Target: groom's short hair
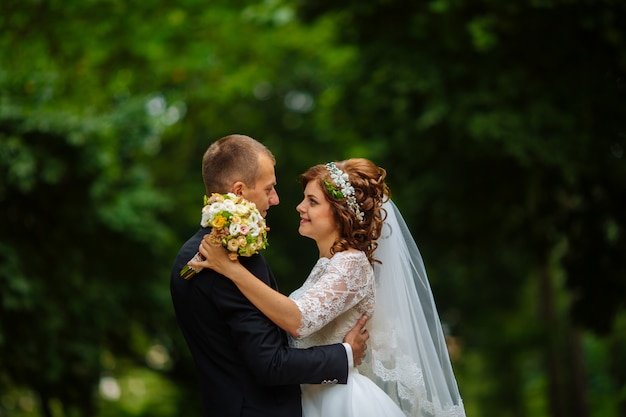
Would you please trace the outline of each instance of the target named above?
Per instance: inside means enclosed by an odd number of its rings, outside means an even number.
[[[248,136],[237,134],[232,134],[219,139],[211,144],[203,156],[203,178],[207,197],[212,193],[227,193],[235,182],[240,181],[250,188],[254,188],[258,179],[259,161],[260,155],[265,154],[275,163],[275,158],[269,149],[263,144]]]

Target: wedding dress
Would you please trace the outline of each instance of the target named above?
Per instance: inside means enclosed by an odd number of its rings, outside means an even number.
[[[300,338],[292,340],[292,345],[300,348],[337,343],[341,343],[345,334],[349,332],[362,314],[366,313],[371,316],[374,312],[375,301],[374,274],[365,254],[361,252],[344,251],[336,254],[330,259],[320,257],[303,286],[290,295],[302,312],[302,323],[299,330]],[[356,367],[349,369],[348,381],[346,385],[302,385],[303,417],[406,417],[391,398],[369,378],[360,374]]]
[[[299,330],[300,338],[291,338],[290,344],[300,348],[342,342],[343,338],[364,312],[371,317],[367,325],[370,335],[366,359],[360,367],[350,369],[347,385],[302,385],[303,417],[466,417],[450,362],[441,325],[420,253],[396,206],[389,201],[383,205],[387,215],[374,257],[382,262],[372,267],[363,252],[351,250],[337,253],[331,258],[319,258],[304,284],[290,295],[302,313],[302,322]]]

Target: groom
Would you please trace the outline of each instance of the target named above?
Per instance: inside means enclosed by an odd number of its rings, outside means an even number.
[[[179,272],[196,253],[207,229],[201,228],[181,248],[172,268],[170,280],[171,295],[178,323],[186,340],[197,368],[205,417],[301,417],[300,383],[320,384],[347,383],[349,366],[360,363],[365,354],[367,331],[361,332],[367,320],[362,318],[345,338],[344,343],[303,349],[289,348],[286,334],[268,319],[245,298],[231,281],[211,270],[205,269],[188,280],[181,278]],[[241,135],[231,135],[218,140],[209,147],[203,158],[203,177],[207,194],[231,192],[255,203],[264,218],[270,207],[280,202],[275,187],[274,156],[264,145],[249,137]],[[240,257],[240,262],[262,281],[276,289],[275,279],[263,256],[258,254],[251,257]]]

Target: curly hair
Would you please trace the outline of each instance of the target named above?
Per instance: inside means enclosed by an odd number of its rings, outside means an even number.
[[[358,220],[355,213],[346,203],[345,199],[336,198],[324,186],[323,180],[332,182],[327,168],[324,164],[315,165],[300,175],[300,182],[304,190],[310,181],[317,181],[324,192],[326,200],[330,203],[334,218],[339,227],[340,237],[334,243],[331,249],[332,254],[353,248],[363,251],[371,263],[379,261],[372,257],[377,245],[376,240],[380,237],[384,220],[387,216],[381,205],[390,198],[391,194],[389,187],[385,182],[386,170],[365,158],[354,158],[334,163],[338,168],[348,175],[351,184],[355,191],[355,197],[364,215],[363,221]]]

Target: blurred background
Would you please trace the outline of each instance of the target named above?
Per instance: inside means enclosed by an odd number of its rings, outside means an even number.
[[[366,156],[388,170],[388,182],[422,252],[444,327],[468,417],[626,417],[626,4],[617,0],[421,0],[261,0],[141,0],[3,0],[0,4],[0,417],[53,417],[199,416],[200,406],[192,361],[174,319],[169,293],[169,270],[180,244],[198,228],[204,191],[201,175],[201,156],[212,141],[231,133],[247,134],[266,144],[276,155],[281,205],[269,211],[270,247],[265,253],[285,294],[302,283],[317,256],[314,242],[298,236],[295,206],[302,198],[297,175],[315,163]]]

